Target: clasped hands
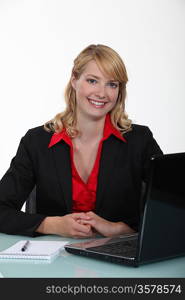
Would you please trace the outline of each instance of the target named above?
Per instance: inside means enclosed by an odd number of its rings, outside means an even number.
[[[95,212],[89,211],[91,212],[81,213],[74,213],[66,215],[60,218],[62,223],[60,228],[62,229],[60,234],[64,236],[72,237],[77,238],[85,238],[94,237],[97,233],[106,237],[110,237],[126,233],[132,233],[135,231],[126,224],[122,222],[114,222],[108,221],[94,213]]]

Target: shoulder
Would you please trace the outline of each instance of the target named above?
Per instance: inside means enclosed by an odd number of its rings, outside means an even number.
[[[140,149],[142,152],[143,150],[146,155],[146,152],[150,154],[149,155],[150,157],[155,154],[162,154],[162,149],[161,151],[160,147],[154,137],[152,132],[148,126],[139,125],[137,124],[133,124],[132,126],[132,130],[126,133],[125,136],[126,139],[130,148],[130,149],[134,149],[134,151],[138,151]]]
[[[26,135],[35,136],[52,136],[53,133],[52,132],[48,132],[44,129],[44,125],[43,125],[36,127],[32,128],[27,131]]]
[[[127,139],[143,139],[141,140],[153,137],[153,135],[151,131],[148,126],[141,125],[137,124],[132,124],[132,130],[131,130],[123,135]]]
[[[42,125],[37,127],[29,129],[24,136],[22,140],[23,140],[23,142],[30,145],[34,145],[34,144],[38,146],[42,144],[46,144],[48,145],[53,134],[53,132],[48,132],[44,129],[44,125]]]

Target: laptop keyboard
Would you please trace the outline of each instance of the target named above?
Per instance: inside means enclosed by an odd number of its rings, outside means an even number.
[[[126,240],[108,244],[103,245],[99,246],[93,247],[88,248],[88,250],[95,252],[102,253],[104,253],[112,255],[116,255],[126,257],[135,257],[136,255],[137,239],[129,239],[131,240]]]

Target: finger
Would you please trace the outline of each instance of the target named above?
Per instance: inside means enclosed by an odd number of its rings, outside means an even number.
[[[89,220],[90,219],[90,215],[89,217],[86,213],[74,213],[70,215],[73,217],[76,221],[76,219],[80,219]]]
[[[91,222],[90,224],[88,220],[78,219],[75,221],[79,224],[87,226],[90,228],[91,228]]]
[[[88,233],[80,232],[76,232],[74,235],[75,238],[86,238],[95,236],[95,232],[91,231]]]
[[[90,224],[84,225],[85,224],[80,224],[77,222],[76,221],[75,228],[73,228],[77,231],[85,233],[89,233],[91,231],[91,227]]]
[[[86,225],[95,226],[96,221],[94,220],[78,220],[78,224],[79,223],[83,225]]]
[[[90,211],[85,214],[90,217],[93,217],[98,216],[92,211]]]

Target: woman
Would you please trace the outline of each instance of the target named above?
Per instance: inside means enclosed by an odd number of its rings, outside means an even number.
[[[150,156],[162,153],[151,132],[148,127],[132,124],[125,112],[125,104],[127,76],[126,70],[123,62],[119,55],[112,49],[103,45],[90,45],[80,53],[75,60],[70,80],[67,86],[65,96],[67,106],[65,111],[57,115],[54,119],[39,127],[29,130],[21,141],[16,156],[12,161],[9,169],[2,179],[0,186],[0,231],[9,234],[19,234],[33,236],[40,234],[57,234],[63,236],[83,238],[91,237],[96,233],[106,236],[113,236],[136,231],[138,226],[141,209],[141,194],[142,182],[147,180],[149,168]],[[36,184],[37,194],[37,211],[34,215],[20,211],[29,194]]]

